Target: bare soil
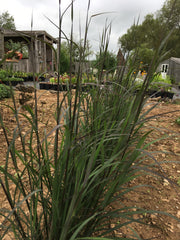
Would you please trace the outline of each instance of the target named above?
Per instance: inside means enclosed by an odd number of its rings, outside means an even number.
[[[158,103],[158,105],[150,112],[148,116],[156,116],[148,121],[145,125],[145,130],[149,129],[153,130],[149,136],[147,143],[158,139],[162,139],[157,142],[152,143],[148,148],[148,152],[152,154],[153,158],[145,160],[145,163],[150,164],[157,164],[156,169],[159,176],[154,176],[154,173],[149,174],[145,174],[132,181],[129,186],[134,186],[138,184],[149,185],[149,186],[139,188],[125,195],[121,202],[114,203],[111,207],[114,208],[118,208],[122,202],[125,206],[135,206],[134,210],[141,208],[148,210],[162,211],[170,214],[176,217],[177,219],[162,214],[156,213],[154,214],[150,213],[139,215],[146,225],[135,223],[131,224],[130,228],[123,228],[120,230],[114,230],[114,236],[127,238],[133,234],[132,228],[137,232],[142,239],[173,240],[180,240],[180,154],[180,126],[175,121],[180,115],[180,105],[169,102],[158,102],[156,98],[148,102],[147,109]],[[39,98],[38,103],[39,125],[39,130],[43,133],[45,127],[49,133],[55,125],[55,120],[54,116],[56,99],[56,93],[54,92],[39,89],[37,93]],[[9,130],[9,134],[11,134],[16,125],[15,119],[10,109],[3,104],[8,104],[13,106],[12,99],[5,99],[0,102],[0,110],[3,115],[3,119]],[[0,165],[4,165],[6,157],[7,144],[6,144],[2,128],[0,126]],[[4,195],[2,192],[2,187],[0,187],[0,208],[8,207],[8,204]],[[29,126],[23,116],[20,116],[24,134],[28,132]],[[17,102],[17,106],[20,107],[19,98],[19,93],[17,90],[15,96]],[[117,223],[112,223],[109,227],[114,228]],[[17,145],[20,144],[20,137],[17,141]],[[163,178],[161,174],[166,175],[167,179]],[[8,235],[4,240],[10,239]],[[21,109],[21,113],[23,113],[24,109]],[[134,218],[139,218],[135,214]],[[0,217],[0,223],[3,221]],[[121,220],[117,218],[117,222]],[[61,99],[63,96],[61,93]]]
[[[144,165],[155,164],[155,172],[150,172],[143,175],[132,181],[129,185],[131,187],[139,185],[148,185],[150,186],[141,187],[125,195],[124,199],[122,199],[123,204],[128,207],[135,206],[134,211],[142,208],[148,210],[161,211],[172,215],[176,217],[176,220],[166,214],[152,213],[147,213],[139,216],[135,214],[134,218],[136,219],[140,218],[146,225],[135,223],[130,225],[131,228],[124,227],[123,229],[114,231],[114,236],[117,236],[127,238],[134,234],[133,230],[135,230],[138,236],[142,239],[171,240],[180,240],[180,162],[180,125],[176,124],[176,120],[180,115],[180,105],[175,104],[168,100],[168,102],[158,101],[161,99],[152,99],[147,103],[146,110],[157,104],[158,104],[148,115],[147,117],[155,116],[144,125],[145,129],[143,130],[152,130],[146,142],[153,142],[154,140],[158,140],[151,144],[148,148],[149,159],[144,161]],[[117,201],[112,207],[116,209],[121,205]],[[116,226],[116,223],[111,223],[112,228]]]

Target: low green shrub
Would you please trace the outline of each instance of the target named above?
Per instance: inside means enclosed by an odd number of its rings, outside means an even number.
[[[24,81],[23,78],[18,77],[17,75],[12,73],[12,72],[2,69],[0,71],[0,79],[2,82],[7,81]]]
[[[19,71],[15,72],[13,74],[14,77],[19,78],[24,78],[28,77],[28,73],[23,72]]]
[[[170,78],[168,75],[165,79],[163,78],[162,78],[161,74],[154,74],[154,75],[148,88],[148,90],[151,90],[158,91],[163,89],[165,91],[170,91],[171,89],[171,85],[172,83]],[[143,84],[144,80],[140,78],[136,78],[135,83],[135,89],[137,89],[137,90],[141,88]]]
[[[165,80],[161,75],[162,74],[157,73],[159,74],[155,74],[151,83],[149,87],[150,89],[157,90],[157,91],[161,89],[165,90],[166,91],[170,91],[171,89],[171,84],[172,84],[171,80],[169,76],[166,76]]]
[[[9,76],[9,75],[6,70],[1,69],[0,72],[0,80],[3,80],[5,78]]]
[[[10,87],[7,86],[3,84],[0,84],[0,99],[7,98],[11,97],[11,94]]]
[[[3,82],[9,81],[11,82],[14,81],[18,81],[16,82],[20,81],[24,81],[24,79],[23,78],[11,77],[7,77],[1,80]]]
[[[172,84],[172,82],[169,76],[167,75],[165,79],[164,79],[160,73],[159,73],[155,75],[153,79],[153,82],[161,82],[169,84]]]

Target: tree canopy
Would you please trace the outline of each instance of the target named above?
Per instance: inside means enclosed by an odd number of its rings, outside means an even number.
[[[135,24],[130,27],[127,31],[127,33],[122,36],[117,40],[121,48],[124,52],[128,52],[135,51],[138,47],[138,52],[139,56],[144,63],[143,58],[145,59],[145,64],[149,64],[149,58],[147,58],[147,52],[152,56],[153,52],[157,49],[160,44],[165,37],[174,29],[170,36],[166,45],[164,51],[169,53],[166,57],[174,56],[172,57],[180,57],[180,0],[167,0],[162,7],[158,12],[154,14],[150,14],[146,15],[142,24],[137,25]]]
[[[64,42],[66,41],[62,42],[61,46],[61,50],[60,63],[60,71],[61,73],[68,72],[69,72],[70,62],[70,57],[69,48],[66,42]]]
[[[117,64],[117,60],[116,55],[112,52],[108,51],[101,54],[99,52],[96,56],[96,60],[94,62],[94,66],[101,71],[101,70],[105,70],[109,72],[114,72],[115,68]]]
[[[167,24],[168,28],[170,29],[174,27],[178,29],[180,28],[180,1],[178,0],[167,0],[163,6],[159,13],[160,13],[161,21],[162,21]]]
[[[14,17],[9,14],[8,11],[3,12],[0,16],[0,28],[2,28],[10,30],[14,30],[16,29],[14,19]]]
[[[72,45],[72,58],[74,62],[78,62],[80,60],[80,56],[83,57],[84,57],[83,61],[86,61],[88,56],[92,54],[91,47],[89,42],[87,39],[85,50],[84,49],[84,40],[82,39],[78,42],[79,41],[74,41]],[[84,56],[82,56],[80,55],[84,54]]]
[[[63,41],[61,44],[61,48],[60,63],[61,67],[60,68],[60,73],[69,72],[70,68],[70,55],[72,59],[72,65],[73,65],[80,60],[80,54],[81,56],[84,50],[83,47],[83,40],[82,38],[80,42],[73,42],[72,46],[72,50],[68,41]],[[81,59],[82,61],[86,61],[86,59],[91,53],[92,53],[90,49],[91,47],[88,41],[87,40],[87,45],[84,53],[84,57],[85,59]]]
[[[84,59],[81,59],[81,61],[86,61],[87,57],[92,53],[90,49],[91,47],[88,41],[87,44],[85,51],[84,51],[83,44],[83,40],[82,38],[80,42],[73,42],[72,46],[72,50],[68,41],[64,41],[61,43],[61,47],[60,64],[60,73],[69,72],[70,68],[70,57],[72,60],[72,65],[76,64],[75,63],[80,61],[81,56],[83,53],[84,52]]]

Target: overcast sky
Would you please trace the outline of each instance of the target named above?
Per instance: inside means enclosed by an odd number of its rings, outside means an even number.
[[[118,46],[117,42],[119,37],[123,35],[127,30],[140,15],[140,23],[148,13],[154,13],[158,10],[160,10],[165,0],[91,0],[90,11],[90,15],[97,14],[103,12],[107,12],[109,13],[92,18],[91,24],[89,29],[88,38],[94,52],[98,51],[99,47],[99,40],[107,18],[110,23],[112,20],[112,29],[110,42],[109,49],[111,51],[117,52]],[[0,0],[0,14],[5,11],[7,11],[14,17],[15,21],[16,28],[19,30],[31,30],[31,17],[33,11],[33,30],[45,30],[54,37],[58,37],[58,29],[44,17],[46,16],[51,19],[54,23],[58,25],[58,4],[59,0]],[[74,5],[74,34],[77,41],[80,37],[79,30],[81,27],[81,36],[83,39],[84,25],[86,16],[86,12],[88,0],[75,0]],[[65,15],[63,19],[63,24],[62,28],[65,33],[69,36],[70,30],[70,9]],[[71,1],[69,0],[62,0],[62,13]]]

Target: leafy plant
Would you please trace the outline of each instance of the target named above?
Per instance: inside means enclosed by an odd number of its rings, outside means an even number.
[[[60,75],[59,79],[61,84],[62,83],[69,84],[70,82],[70,79],[71,81],[72,84],[76,84],[77,80],[77,75],[71,75],[71,80],[70,78],[70,74],[69,76],[66,72],[62,75]],[[90,83],[88,82],[94,83],[92,82],[96,83],[96,78],[94,77],[90,74],[83,73],[82,76],[82,81],[80,82],[85,83]],[[57,77],[52,77],[49,79],[50,83],[57,83],[58,81],[58,77],[56,76]]]
[[[7,86],[3,84],[0,84],[0,99],[7,98],[11,97],[11,94],[10,87]]]
[[[4,70],[0,70],[0,79],[2,82],[9,81],[24,81],[23,78],[16,77],[13,75],[11,71]]]
[[[19,71],[15,72],[13,74],[14,77],[21,78],[27,78],[28,77],[28,73]]]
[[[11,81],[9,82],[14,81],[19,81],[23,82],[25,80],[23,78],[11,77],[5,77],[7,78],[3,78],[2,82],[4,82]]]
[[[163,78],[162,77],[160,73],[155,73],[152,77],[152,78],[148,87],[149,90],[153,90],[157,91],[161,90],[166,91],[170,91],[171,89],[171,85],[172,85],[170,77],[168,75],[165,79]],[[142,86],[144,82],[145,81],[141,78],[136,78],[135,81],[135,89],[140,89]]]
[[[155,74],[151,83],[150,88],[153,89],[158,90],[162,89],[166,91],[170,91],[171,89],[171,84],[172,84],[171,80],[169,76],[166,76],[166,78],[163,78],[160,73],[156,74]]]

